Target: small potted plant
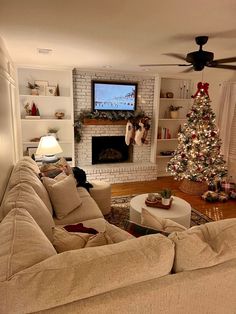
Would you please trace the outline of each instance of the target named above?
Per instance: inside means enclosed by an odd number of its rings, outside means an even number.
[[[177,117],[178,119],[179,109],[182,108],[182,106],[178,106],[170,105],[169,108],[170,113],[170,117],[173,119],[177,119]]]
[[[170,203],[171,198],[172,194],[171,190],[167,189],[165,189],[160,192],[162,199],[162,204],[168,206]]]
[[[40,86],[34,83],[33,84],[29,82],[28,83],[28,87],[31,91],[31,95],[39,95],[39,92]]]
[[[59,140],[57,133],[59,130],[59,128],[48,128],[48,131],[47,135],[50,135],[55,137],[57,141],[58,140]]]

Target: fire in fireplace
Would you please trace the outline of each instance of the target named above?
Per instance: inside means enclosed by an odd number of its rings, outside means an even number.
[[[123,136],[99,136],[97,137],[92,137],[92,164],[110,163],[131,162],[132,162],[133,150],[133,146],[131,145],[127,146],[125,143],[125,137]]]

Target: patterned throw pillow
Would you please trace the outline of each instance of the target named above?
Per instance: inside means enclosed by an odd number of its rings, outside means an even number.
[[[154,234],[159,233],[165,236],[168,236],[169,234],[169,233],[161,231],[156,230],[142,225],[136,223],[128,220],[127,219],[124,225],[125,229],[125,230],[131,234],[136,237],[138,237],[150,234]]]
[[[66,158],[60,158],[57,162],[44,164],[40,167],[41,176],[44,177],[48,177],[53,178],[55,177],[63,171],[68,175],[71,174],[73,174],[73,172],[70,166],[65,159]]]

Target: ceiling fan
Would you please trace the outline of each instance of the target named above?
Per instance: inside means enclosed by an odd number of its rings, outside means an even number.
[[[162,66],[183,66],[191,67],[182,72],[199,71],[203,70],[205,66],[212,68],[220,68],[225,69],[236,70],[236,65],[227,65],[224,63],[231,63],[236,62],[236,57],[232,57],[228,58],[214,60],[214,54],[213,52],[203,51],[202,46],[206,44],[208,40],[208,36],[199,36],[195,38],[196,44],[200,46],[199,50],[191,52],[186,55],[186,58],[184,55],[176,53],[170,53],[166,54],[166,55],[174,57],[187,62],[187,64],[146,64],[140,65],[141,67]]]

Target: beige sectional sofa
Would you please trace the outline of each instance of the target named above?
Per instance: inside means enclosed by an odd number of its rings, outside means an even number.
[[[1,219],[0,228],[0,313],[138,313],[236,313],[236,218],[204,225],[181,232],[175,232],[168,237],[158,234],[135,238],[124,231],[106,222],[96,203],[85,189],[78,188],[78,193],[82,201],[80,206],[61,219],[55,218],[48,193],[38,176],[39,169],[36,163],[29,158],[23,158],[14,168],[1,206],[0,215]],[[54,246],[56,226],[78,223],[82,221],[84,226],[96,229],[101,235],[106,233],[109,240],[108,245],[81,248],[57,253]]]

